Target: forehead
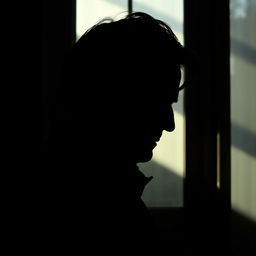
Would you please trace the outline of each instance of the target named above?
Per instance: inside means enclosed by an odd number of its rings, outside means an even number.
[[[166,73],[156,76],[150,80],[148,80],[148,82],[150,89],[147,90],[149,98],[148,97],[149,101],[156,103],[153,105],[169,105],[173,103],[178,101],[179,92],[179,88],[181,75],[179,70],[174,74],[166,74]]]
[[[128,74],[124,74],[124,84],[125,92],[122,96],[126,96],[129,98],[134,98],[139,97],[140,102],[149,100],[149,102],[168,102],[169,104],[177,101],[181,76],[181,69],[179,64],[171,65],[164,59],[160,62],[154,62],[150,61],[146,62],[141,59],[136,59],[133,64],[129,62],[130,66],[126,70],[121,64],[118,68],[123,70],[119,74],[123,71],[123,72],[129,70]],[[121,89],[119,81],[118,88]],[[127,66],[127,63],[124,64]]]
[[[158,89],[166,93],[177,94],[179,89],[181,78],[181,69],[179,65],[168,65],[168,64],[165,66],[155,66],[155,68],[150,68],[146,74],[144,75],[147,77],[147,81],[152,83],[154,84],[156,88],[155,87],[156,91]]]

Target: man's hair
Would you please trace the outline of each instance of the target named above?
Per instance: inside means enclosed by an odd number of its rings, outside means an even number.
[[[151,75],[163,68],[163,73],[167,78],[172,76],[173,68],[178,66],[179,67],[186,65],[187,59],[187,54],[186,50],[180,43],[170,27],[162,21],[154,18],[148,14],[141,12],[136,12],[127,15],[125,18],[115,21],[111,19],[104,19],[85,32],[72,48],[63,70],[62,81],[62,87],[68,89],[72,84],[73,90],[77,83],[85,87],[83,92],[89,92],[93,87],[99,89],[103,94],[107,92],[117,93],[121,88],[115,86],[118,79],[121,84],[123,79],[124,83],[130,83],[129,90],[133,88],[132,84],[136,85],[136,90],[139,94],[139,87],[145,92],[144,81],[138,81],[138,75],[142,74],[145,80],[147,74],[149,81]],[[73,96],[68,91],[68,97]],[[138,87],[134,82],[141,85]]]
[[[142,12],[137,12],[126,15],[126,17],[120,20],[116,21],[112,19],[104,19],[85,32],[84,34],[77,42],[74,46],[71,52],[71,60],[76,69],[89,60],[98,67],[120,62],[130,62],[134,65],[138,64],[141,58],[145,58],[145,60],[156,60],[161,61],[168,60],[167,65],[182,65],[186,64],[187,53],[184,47],[180,43],[170,27],[166,23],[147,14]],[[105,59],[104,63],[101,62]]]
[[[151,97],[160,102],[170,95],[165,95],[161,89],[163,86],[168,87],[174,86],[171,81],[182,65],[186,65],[187,59],[187,54],[186,50],[180,43],[170,27],[162,21],[154,18],[146,13],[137,12],[129,14],[124,18],[116,21],[109,19],[105,19],[94,26],[83,34],[81,38],[75,43],[70,52],[66,62],[64,63],[60,82],[59,102],[57,108],[57,130],[58,136],[62,136],[59,130],[63,130],[64,138],[74,126],[77,127],[81,125],[75,125],[79,119],[86,119],[90,124],[95,122],[89,121],[97,118],[98,109],[113,104],[115,112],[117,111],[121,104],[130,108],[130,106],[139,107],[143,105],[143,101]]]
[[[147,95],[156,96],[155,90],[161,88],[161,86],[173,86],[170,82],[177,71],[182,66],[186,65],[187,59],[187,54],[186,50],[180,43],[170,27],[162,21],[154,18],[146,13],[138,12],[126,15],[125,18],[115,21],[106,18],[85,32],[72,48],[63,69],[60,86],[60,106],[64,112],[74,112],[88,107],[85,103],[91,101],[95,105],[106,100],[109,104],[115,100],[122,99],[123,95],[127,99],[137,97],[141,100],[145,99]],[[159,100],[162,94],[159,94]]]

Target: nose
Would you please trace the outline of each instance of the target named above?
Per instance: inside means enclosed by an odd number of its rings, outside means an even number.
[[[175,130],[175,126],[174,113],[172,107],[168,112],[166,116],[164,126],[164,130],[169,131],[167,132],[171,132]]]

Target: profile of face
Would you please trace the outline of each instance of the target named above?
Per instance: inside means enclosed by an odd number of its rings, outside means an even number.
[[[176,70],[172,70],[172,75],[168,79],[168,86],[162,86],[158,83],[165,83],[167,78],[162,78],[158,76],[155,80],[158,85],[156,84],[153,97],[148,100],[141,100],[141,105],[136,109],[135,118],[131,121],[128,117],[128,122],[130,122],[127,126],[129,130],[126,132],[130,135],[124,135],[124,140],[129,151],[127,154],[129,158],[132,158],[136,163],[150,161],[153,155],[153,150],[156,146],[162,135],[163,131],[172,132],[175,128],[174,112],[172,106],[173,103],[177,102],[181,77],[180,67],[176,67]]]
[[[93,130],[90,134],[90,138],[86,137],[86,142],[88,145],[88,139],[92,141],[97,152],[100,148],[101,156],[107,159],[115,158],[118,162],[130,162],[131,164],[150,161],[153,155],[153,150],[156,146],[162,135],[163,131],[172,132],[175,128],[174,113],[172,108],[172,104],[178,101],[179,88],[181,79],[181,74],[180,65],[169,66],[162,62],[161,67],[157,66],[149,68],[148,65],[144,70],[136,68],[133,70],[140,70],[132,76],[130,80],[126,79],[126,84],[124,85],[118,81],[114,84],[112,81],[108,84],[104,83],[108,73],[101,73],[103,78],[102,83],[105,91],[100,93],[101,97],[95,106],[99,106],[96,111],[91,112],[94,113]],[[86,123],[86,129],[88,129],[88,123]],[[90,106],[89,111],[93,110]],[[119,75],[122,72],[118,70]]]
[[[139,127],[141,128],[137,130],[137,136],[135,136],[136,140],[136,146],[133,151],[136,155],[134,156],[137,162],[144,162],[148,161],[152,158],[153,154],[153,149],[157,146],[157,142],[160,141],[163,131],[172,132],[175,128],[175,123],[173,110],[172,105],[173,102],[170,101],[169,103],[166,102],[160,106],[154,106],[154,109],[151,109],[151,115],[145,115],[146,120],[140,123]]]

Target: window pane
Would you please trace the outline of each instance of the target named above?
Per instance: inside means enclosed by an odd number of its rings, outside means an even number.
[[[147,163],[140,164],[140,168],[144,173],[146,175],[151,175],[155,177],[147,186],[143,195],[143,199],[148,206],[153,207],[179,207],[183,206],[183,191],[184,161],[184,123],[183,100],[183,94],[181,91],[179,98],[179,102],[173,105],[175,113],[175,120],[176,128],[174,132],[170,133],[164,132],[160,142],[158,144],[154,151],[154,155],[151,161]],[[182,44],[183,44],[183,0],[137,0],[133,1],[133,11],[142,11],[152,15],[154,17],[166,22],[172,29]]]
[[[231,159],[232,174],[231,185],[232,206],[234,210],[247,217],[256,221],[256,202],[255,198],[256,192],[256,116],[255,112],[256,108],[256,88],[255,84],[256,80],[256,35],[255,31],[256,17],[256,0],[231,0],[230,3],[231,14],[230,18],[231,30],[231,54],[230,58],[231,64],[231,131],[232,138]]]
[[[154,152],[154,157],[150,162],[139,165],[142,172],[147,176],[154,176],[154,179],[147,185],[143,195],[143,199],[148,206],[153,207],[169,207],[171,206],[178,207],[183,205],[183,186],[184,164],[184,128],[183,105],[183,94],[181,91],[179,98],[179,102],[173,105],[175,113],[176,130],[171,133],[163,133],[162,138]],[[77,0],[77,39],[90,27],[100,20],[106,17],[115,17],[123,12],[127,11],[127,0]],[[150,14],[154,17],[162,20],[169,24],[182,44],[183,42],[183,1],[179,0],[162,0],[152,1],[145,0],[143,1],[133,1],[133,7],[134,11],[143,11]]]
[[[88,29],[102,19],[108,17],[114,18],[115,17],[126,11],[127,11],[127,1],[125,0],[77,0],[77,10],[76,29],[77,39]]]

